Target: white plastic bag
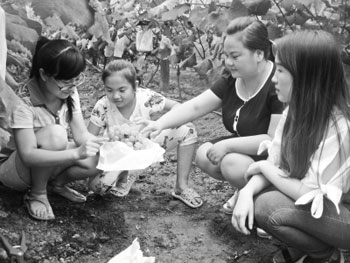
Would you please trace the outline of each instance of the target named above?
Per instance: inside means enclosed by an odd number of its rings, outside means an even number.
[[[99,161],[97,167],[99,169],[105,171],[138,170],[147,168],[151,165],[164,160],[163,157],[165,150],[156,143],[146,139],[146,148],[141,150],[135,150],[124,143],[119,141],[108,142],[101,146],[100,150],[100,154]]]
[[[137,237],[133,242],[131,246],[128,247],[128,248],[121,252],[110,260],[109,259],[108,263],[154,263],[155,261],[155,257],[145,257],[144,258],[143,253],[140,249],[140,245],[137,239]]]
[[[136,50],[142,52],[149,52],[153,50],[153,33],[151,29],[147,29],[149,30],[142,31],[138,31],[136,35]]]

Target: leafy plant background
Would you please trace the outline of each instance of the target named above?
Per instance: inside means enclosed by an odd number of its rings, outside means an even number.
[[[133,0],[111,0],[107,1],[89,0],[77,0],[73,1],[65,0],[4,0],[2,6],[6,12],[7,39],[9,50],[9,58],[8,65],[14,74],[17,68],[21,69],[29,64],[37,38],[42,34],[52,38],[66,38],[75,42],[80,48],[86,52],[92,64],[101,68],[110,60],[116,58],[123,58],[132,61],[138,69],[141,77],[146,72],[154,73],[162,67],[170,65],[179,69],[193,68],[201,78],[205,79],[210,83],[222,68],[221,47],[223,33],[229,21],[237,17],[248,15],[255,16],[267,24],[271,40],[298,29],[319,28],[334,33],[343,46],[344,63],[349,64],[349,0],[220,0],[216,1],[200,0],[149,0],[145,1]],[[142,43],[151,41],[151,47],[143,48]],[[137,39],[142,33],[151,32],[145,38]],[[161,83],[164,90],[168,89],[168,83]],[[147,79],[143,85],[149,85],[152,79]],[[162,74],[162,79],[168,78]],[[153,74],[148,75],[152,78]]]

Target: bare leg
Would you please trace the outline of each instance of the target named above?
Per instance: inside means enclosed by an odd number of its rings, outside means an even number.
[[[28,195],[27,204],[33,215],[43,219],[53,219],[54,215],[50,204],[47,197],[47,184],[54,171],[57,167],[33,167],[30,169],[31,177],[31,190]],[[61,128],[61,126],[48,126],[43,128],[36,132],[36,135],[38,144],[38,148],[57,151],[66,149],[67,143],[67,135],[65,129]],[[18,156],[18,158],[16,162],[19,166],[22,162]]]
[[[76,161],[71,165],[64,167],[59,167],[55,172],[55,178],[52,182],[53,188],[52,186],[52,191],[73,202],[81,203],[86,201],[86,196],[71,188],[67,186],[67,184],[74,181],[81,180],[94,177],[103,171],[96,168],[98,160],[98,156],[94,156],[83,160]]]
[[[254,160],[250,157],[246,155],[242,154],[234,153],[230,153],[225,156],[222,160],[220,165],[221,171],[223,178],[227,181],[234,187],[241,189],[246,183],[244,176],[250,164],[254,162]]]
[[[102,171],[96,168],[98,161],[98,156],[94,156],[86,159],[75,162],[73,166],[71,166],[60,173],[56,176],[55,180],[55,184],[61,186],[74,181],[86,179],[86,178],[95,176],[101,172]]]
[[[177,174],[175,187],[175,191],[180,192],[184,190],[188,187],[189,175],[191,171],[192,166],[192,162],[195,151],[196,144],[190,144],[192,145],[178,146],[177,151]]]
[[[195,160],[197,165],[202,171],[206,173],[210,176],[218,180],[225,180],[225,179],[221,173],[220,166],[212,164],[207,157],[207,152],[210,147],[212,147],[213,143],[207,142],[200,146],[197,151]]]

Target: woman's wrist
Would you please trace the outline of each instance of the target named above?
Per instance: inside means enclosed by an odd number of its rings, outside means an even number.
[[[243,188],[239,190],[239,194],[244,194],[245,196],[249,196],[253,197],[254,195],[254,189],[247,184],[247,185],[243,187]]]
[[[70,158],[74,161],[82,159],[80,157],[79,151],[79,147],[72,149],[72,153],[71,154],[72,158]]]

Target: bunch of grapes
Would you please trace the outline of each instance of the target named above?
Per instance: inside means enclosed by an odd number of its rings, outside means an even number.
[[[147,148],[146,147],[147,139],[139,133],[138,129],[127,124],[124,124],[120,126],[117,125],[110,127],[108,133],[111,141],[119,141],[124,143],[131,147],[135,150],[139,150]]]

